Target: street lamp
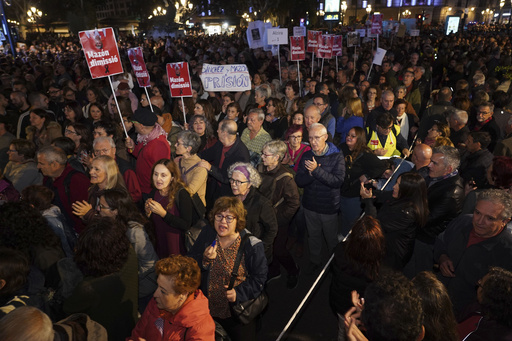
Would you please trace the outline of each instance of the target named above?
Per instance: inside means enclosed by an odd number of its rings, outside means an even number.
[[[369,16],[370,12],[371,14],[372,8],[371,4],[368,4],[366,8],[366,11]]]
[[[182,18],[189,15],[192,12],[193,8],[193,4],[190,2],[186,0],[180,0],[180,2],[175,2],[176,12],[175,23],[180,23]]]
[[[503,22],[502,21],[502,10],[504,6],[505,3],[504,0],[501,0],[499,5],[500,7],[500,14],[499,23]]]
[[[342,1],[341,5],[342,21],[342,25],[344,25],[344,18],[347,8],[347,3],[346,1]]]
[[[410,18],[409,17],[411,14],[412,13],[408,10],[406,10],[402,12],[402,16],[406,18]]]
[[[37,21],[37,20],[41,18],[43,14],[43,12],[35,7],[32,6],[27,12],[27,22],[34,24],[32,25],[37,25]],[[37,30],[39,33],[39,27],[37,26]]]
[[[168,11],[160,6],[156,7],[158,8],[153,9],[152,13],[154,13],[147,18],[150,19],[155,18],[159,16],[163,16],[166,15],[167,12]]]

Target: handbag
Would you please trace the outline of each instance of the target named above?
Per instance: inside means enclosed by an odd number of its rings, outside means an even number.
[[[239,322],[245,325],[248,324],[255,318],[261,314],[268,304],[268,296],[263,290],[258,297],[246,301],[231,305],[231,311],[233,316],[239,320]],[[233,289],[234,283],[238,274],[238,270],[240,265],[243,252],[243,248],[246,242],[251,235],[250,233],[246,233],[243,237],[240,244],[235,261],[229,284],[228,289],[229,290]]]

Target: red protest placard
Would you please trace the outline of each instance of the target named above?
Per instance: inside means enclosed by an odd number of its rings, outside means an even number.
[[[374,14],[372,19],[371,32],[373,34],[382,34],[382,21],[383,15],[381,14]]]
[[[333,38],[333,46],[332,51],[335,56],[342,56],[342,42],[343,36],[341,35],[335,35]]]
[[[331,35],[321,35],[321,37],[319,41],[318,52],[317,51],[318,58],[331,59],[333,55],[333,49],[332,51],[333,45],[333,36]]]
[[[104,28],[97,30],[99,29],[79,32],[79,37],[88,65],[92,78],[94,79],[123,73],[122,65],[114,33],[112,28]]]
[[[167,76],[169,81],[169,85],[171,93],[171,97],[192,97],[192,90],[191,86],[189,70],[187,62],[180,62],[176,63],[167,63]]]
[[[292,61],[300,61],[305,60],[305,45],[304,36],[293,36],[291,37],[290,38],[290,53],[289,60]]]
[[[307,52],[314,53],[312,52],[316,52],[318,45],[318,40],[321,34],[321,31],[308,31],[307,50]]]
[[[135,73],[138,83],[140,87],[150,87],[150,77],[148,72],[146,66],[143,55],[142,47],[138,47],[136,48],[132,48],[128,50],[128,57],[130,61],[132,67]]]

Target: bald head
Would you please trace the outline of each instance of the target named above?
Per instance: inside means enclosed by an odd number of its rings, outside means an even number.
[[[419,144],[415,146],[411,159],[411,160],[415,165],[415,167],[417,170],[430,164],[432,155],[432,151],[431,147],[426,144]]]
[[[321,117],[321,112],[319,108],[314,104],[312,104],[307,106],[304,110],[304,119],[306,127],[307,128],[309,129],[313,123],[317,123],[320,121]]]
[[[161,97],[163,96],[154,96],[152,97],[151,98],[151,103],[152,105],[158,107],[161,111],[163,108],[165,103],[163,98]]]

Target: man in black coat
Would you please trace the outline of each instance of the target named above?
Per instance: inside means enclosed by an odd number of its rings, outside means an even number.
[[[481,188],[485,185],[486,181],[487,168],[491,165],[494,156],[487,148],[491,140],[489,133],[485,132],[471,132],[468,137],[466,143],[466,151],[462,156],[460,170],[460,174],[466,184],[467,183],[472,181],[476,187]]]
[[[232,193],[228,178],[227,169],[236,162],[249,162],[249,152],[246,146],[237,136],[237,124],[232,120],[224,120],[219,124],[218,131],[219,141],[211,147],[201,152],[199,155],[202,159],[198,165],[204,167],[208,172],[208,180],[206,192],[206,196],[207,210],[209,211],[213,205],[216,199],[222,196],[231,196]]]
[[[417,234],[413,254],[409,262],[404,269],[404,274],[411,278],[421,271],[432,271],[433,265],[433,247],[437,236],[446,229],[447,224],[460,213],[462,209],[464,198],[464,193],[463,180],[458,174],[458,169],[460,162],[460,155],[456,148],[448,146],[442,146],[434,148],[429,167],[428,189],[427,191],[429,210],[429,214],[426,225],[417,231]]]
[[[488,147],[489,151],[493,152],[497,142],[501,140],[501,131],[496,122],[493,116],[494,112],[494,106],[491,102],[487,102],[480,105],[477,112],[476,117],[476,121],[471,125],[470,130],[473,131],[484,131],[489,133],[491,137],[491,142]]]

